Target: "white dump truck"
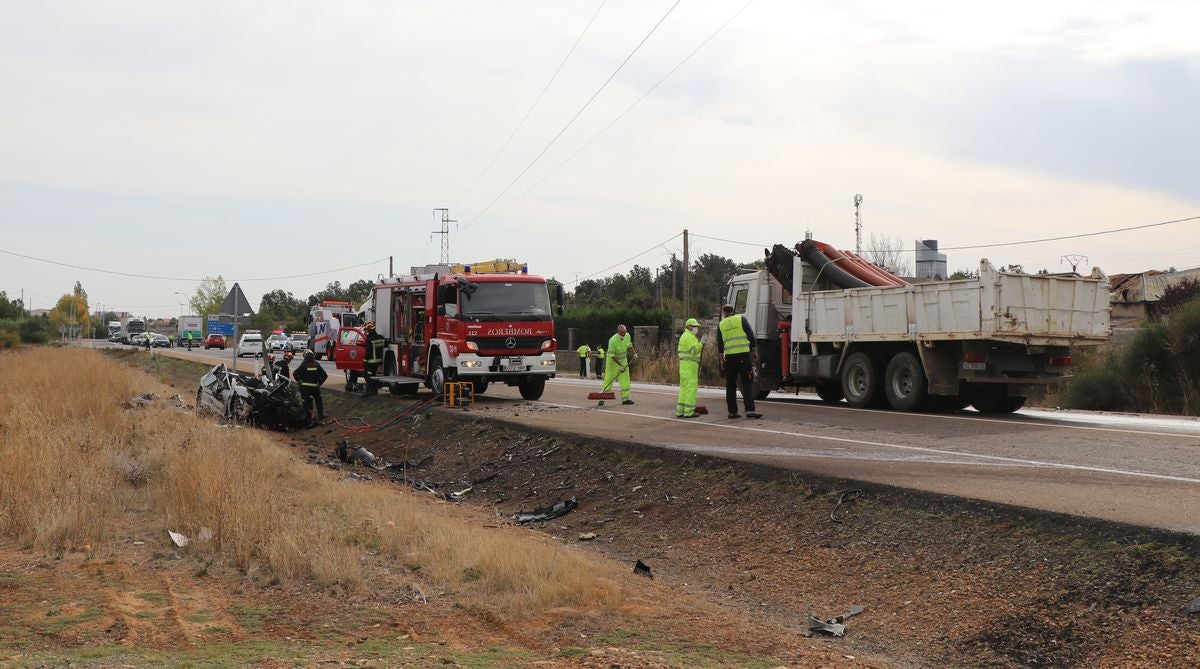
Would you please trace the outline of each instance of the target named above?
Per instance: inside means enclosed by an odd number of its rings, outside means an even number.
[[[997,270],[984,258],[976,278],[910,284],[891,276],[872,286],[881,272],[817,242],[806,240],[793,251],[778,244],[768,256],[766,269],[733,277],[728,284],[728,302],[752,324],[758,345],[757,392],[760,398],[777,389],[813,387],[825,402],[845,401],[853,407],[889,407],[901,411],[962,409],[969,404],[983,413],[1008,413],[1018,410],[1034,387],[1063,381],[1070,377],[1072,347],[1103,344],[1110,335],[1108,278],[1097,268],[1089,275],[1035,275]]]

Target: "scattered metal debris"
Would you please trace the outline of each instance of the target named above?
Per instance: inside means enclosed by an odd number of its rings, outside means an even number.
[[[452,492],[445,496],[448,501],[461,502],[473,489],[473,487],[468,487],[456,492]]]
[[[654,576],[650,567],[639,559],[635,563],[633,570],[634,573],[653,579]]]
[[[1200,597],[1198,597],[1185,606],[1185,611],[1189,614],[1195,614],[1200,613]]]
[[[838,519],[834,515],[839,507],[844,503],[856,500],[863,496],[863,492],[860,488],[841,491],[837,502],[830,513],[830,521],[837,523],[844,523]]]
[[[581,533],[583,534],[578,535],[578,541],[591,541],[597,539],[597,534],[593,532]]]
[[[153,393],[144,393],[142,394],[123,401],[122,406],[126,409],[133,409],[148,406],[156,400],[157,396]]]
[[[185,547],[190,544],[190,539],[183,534],[168,530],[168,534],[172,542],[178,547]]]
[[[810,612],[808,620],[808,628],[810,631],[825,632],[837,637],[843,637],[846,629],[845,621],[848,619],[865,611],[865,606],[859,605],[852,605],[846,612],[834,618],[823,620],[814,616]]]
[[[336,443],[335,456],[342,462],[350,464],[354,464],[358,463],[369,467],[378,468],[378,458],[364,447],[353,444],[344,439]]]
[[[744,483],[735,484],[732,488],[733,492],[739,494],[744,492],[750,488],[749,484]]]
[[[524,524],[530,522],[547,520],[559,517],[567,514],[578,506],[578,501],[574,496],[569,499],[557,501],[549,507],[541,507],[536,509],[532,512],[518,512],[513,515],[514,521],[518,524]]]

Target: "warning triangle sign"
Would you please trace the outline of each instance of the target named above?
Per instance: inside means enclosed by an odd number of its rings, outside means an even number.
[[[253,310],[238,283],[234,283],[231,289],[221,305],[220,314],[235,317],[240,317],[246,314],[253,315]]]

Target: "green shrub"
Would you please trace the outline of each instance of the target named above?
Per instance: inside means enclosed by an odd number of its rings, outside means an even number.
[[[8,349],[17,347],[21,342],[19,335],[15,331],[9,330],[0,330],[0,348]]]
[[[30,318],[22,322],[18,330],[21,341],[25,343],[34,344],[43,344],[49,342],[52,334],[48,323],[44,319],[36,318]]]

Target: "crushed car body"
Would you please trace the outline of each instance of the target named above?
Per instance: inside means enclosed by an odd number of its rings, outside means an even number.
[[[269,373],[258,376],[229,371],[224,364],[218,364],[201,378],[196,400],[196,411],[217,414],[229,423],[254,425],[272,429],[285,430],[308,426],[309,418],[298,390],[290,379]]]

